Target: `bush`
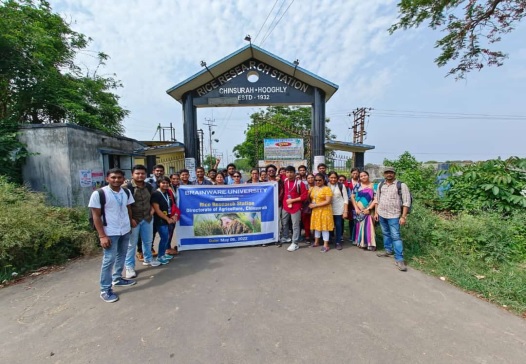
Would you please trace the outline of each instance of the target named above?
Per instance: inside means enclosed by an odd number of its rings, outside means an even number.
[[[86,209],[77,209],[53,207],[46,204],[44,194],[32,192],[25,188],[9,182],[5,177],[0,176],[0,265],[2,269],[0,273],[0,281],[11,278],[14,272],[21,274],[43,266],[62,263],[70,258],[91,253],[97,249],[96,235],[89,227]]]

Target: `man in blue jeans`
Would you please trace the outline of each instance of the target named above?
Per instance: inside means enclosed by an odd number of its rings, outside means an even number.
[[[93,192],[90,199],[89,204],[93,218],[93,222],[97,231],[101,245],[103,249],[103,258],[100,276],[100,297],[106,302],[115,302],[120,298],[112,291],[112,286],[130,286],[136,284],[135,281],[122,278],[122,272],[124,267],[125,259],[130,237],[132,215],[130,206],[135,202],[130,192],[121,187],[124,181],[124,172],[116,167],[108,171],[106,175],[106,182],[109,184],[101,189],[104,199],[102,201],[98,190]]]
[[[378,203],[374,220],[379,221],[382,231],[385,251],[377,254],[380,257],[391,257],[394,253],[395,263],[400,271],[406,271],[407,269],[403,256],[403,245],[400,233],[400,226],[406,223],[407,216],[411,203],[411,199],[409,189],[405,183],[398,183],[395,176],[396,170],[392,167],[385,167],[384,174],[385,181],[378,186],[376,197]]]

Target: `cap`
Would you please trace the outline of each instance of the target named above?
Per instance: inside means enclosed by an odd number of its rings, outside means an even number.
[[[391,167],[385,167],[383,172],[385,173],[388,172],[396,173],[396,172],[395,168]]]

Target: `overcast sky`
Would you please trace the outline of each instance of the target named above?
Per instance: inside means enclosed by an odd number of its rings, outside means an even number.
[[[439,53],[433,46],[442,33],[424,29],[403,31],[391,36],[386,30],[397,18],[396,1],[386,0],[289,0],[265,1],[239,0],[233,1],[181,0],[50,0],[52,7],[72,23],[72,28],[92,38],[90,51],[103,51],[111,57],[102,73],[118,75],[124,86],[119,92],[122,106],[130,110],[130,116],[124,121],[126,136],[140,140],[152,140],[159,122],[164,126],[173,123],[176,129],[176,138],[183,143],[182,106],[166,94],[166,90],[200,71],[200,61],[205,60],[209,65],[245,46],[244,35],[251,34],[254,44],[288,61],[299,59],[301,67],[338,85],[339,89],[327,104],[326,113],[331,120],[329,126],[340,141],[353,141],[349,128],[353,122],[348,114],[358,107],[371,107],[365,143],[377,147],[365,155],[365,163],[380,163],[385,158],[395,158],[406,150],[422,161],[435,160],[479,160],[516,155],[525,157],[526,91],[526,25],[522,24],[497,46],[510,56],[503,67],[469,73],[467,80],[457,81],[452,77],[445,77],[448,69],[436,67],[433,61]],[[249,117],[258,107],[198,109],[198,127],[204,129],[205,118],[214,118],[219,143],[214,146],[228,159],[232,158],[232,147],[242,141]],[[453,116],[452,113],[490,115],[477,119],[469,115]],[[85,56],[80,60],[91,68],[90,58]]]

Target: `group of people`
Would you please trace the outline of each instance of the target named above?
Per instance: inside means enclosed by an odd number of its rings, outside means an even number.
[[[106,302],[114,302],[119,299],[112,287],[134,285],[136,258],[144,265],[154,267],[167,264],[177,253],[177,247],[171,247],[175,226],[181,214],[177,206],[177,189],[182,185],[232,185],[245,183],[278,182],[279,227],[280,235],[276,244],[290,243],[287,250],[292,252],[299,249],[299,242],[303,241],[312,247],[321,247],[321,252],[328,253],[333,245],[338,250],[342,250],[344,221],[348,220],[351,243],[365,250],[376,251],[374,224],[378,221],[382,230],[385,251],[376,254],[381,257],[394,257],[397,267],[402,271],[407,270],[403,257],[403,247],[400,235],[400,226],[405,224],[411,203],[411,197],[407,185],[396,180],[395,168],[387,167],[384,171],[384,181],[376,188],[370,180],[368,172],[353,168],[349,178],[333,171],[327,173],[327,167],[324,163],[317,165],[317,173],[309,173],[306,166],[277,168],[273,163],[263,169],[253,168],[245,182],[240,171],[231,162],[223,172],[213,168],[206,174],[204,167],[196,167],[196,180],[190,181],[190,170],[184,169],[167,177],[163,165],[154,165],[152,177],[147,178],[147,168],[140,164],[132,168],[131,180],[126,180],[123,171],[119,169],[110,169],[106,175],[107,186],[93,192],[89,202],[94,225],[104,252],[100,277],[100,297]],[[153,248],[154,236],[158,233],[160,238],[157,254]],[[303,228],[305,237],[300,236]]]

